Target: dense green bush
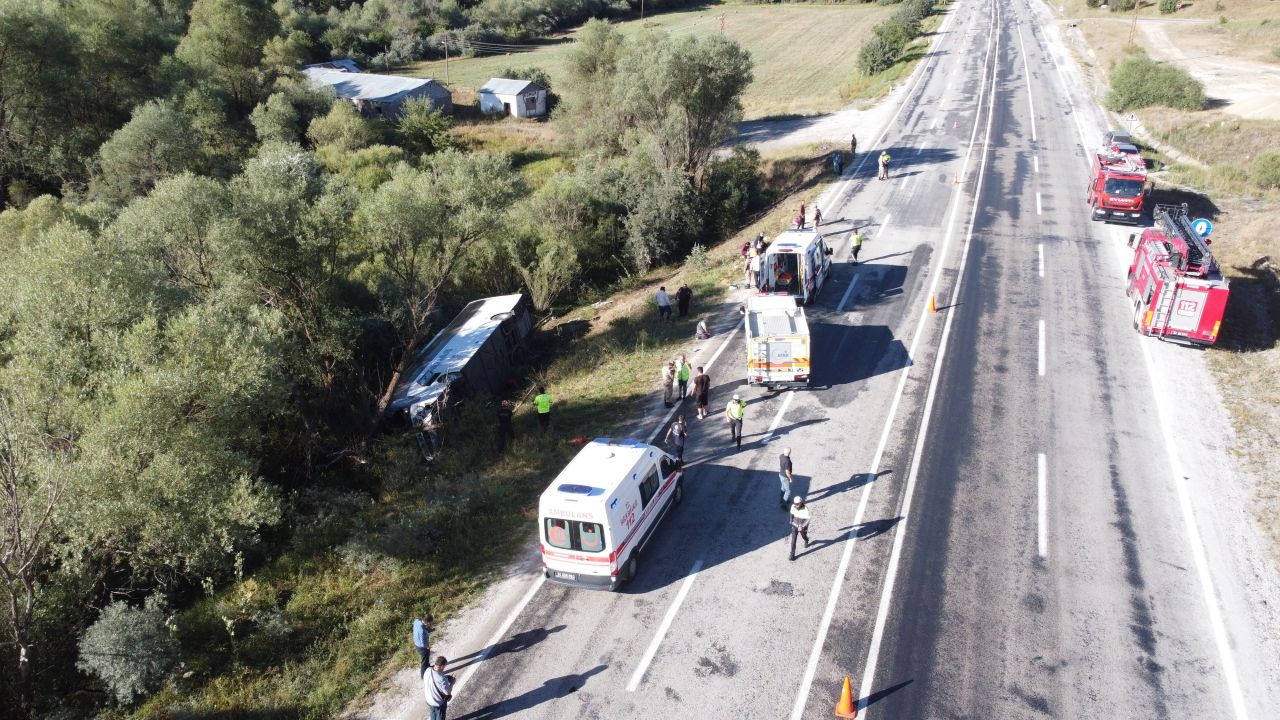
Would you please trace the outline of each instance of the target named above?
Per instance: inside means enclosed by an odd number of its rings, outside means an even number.
[[[153,595],[142,608],[131,607],[127,603],[118,601],[107,606],[97,621],[86,630],[79,640],[80,659],[76,664],[80,669],[101,679],[121,705],[127,705],[157,687],[178,661],[178,645],[165,626],[166,609],[161,597]]]
[[[1270,189],[1280,188],[1280,150],[1272,150],[1259,155],[1252,163],[1252,176],[1255,183],[1262,187]]]
[[[1191,111],[1205,109],[1207,102],[1203,84],[1189,75],[1186,71],[1172,65],[1154,61],[1142,52],[1126,58],[1116,65],[1111,74],[1111,89],[1107,97],[1107,106],[1114,111],[1123,111],[1159,105]]]
[[[1133,10],[1136,6],[1138,0],[1108,0],[1108,9],[1112,12],[1125,12]]]
[[[858,59],[858,68],[863,74],[873,75],[888,69],[896,62],[901,51],[901,45],[895,45],[891,39],[877,34],[868,39],[859,50]]]
[[[1159,11],[1163,14],[1173,14],[1178,8],[1178,4],[1179,0],[1160,0],[1159,5]]]
[[[1102,4],[1102,0],[1086,0],[1087,6],[1091,8],[1099,8]]]

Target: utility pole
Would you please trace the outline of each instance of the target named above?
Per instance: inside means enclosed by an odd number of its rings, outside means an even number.
[[[640,0],[640,19],[643,20],[644,18],[644,0]]]
[[[725,34],[725,17],[724,13],[720,13],[720,33],[723,37]]]
[[[451,84],[449,70],[449,55],[448,40],[447,35],[444,41],[445,60],[446,78],[446,85]]]
[[[1138,10],[1141,4],[1141,0],[1134,0],[1133,20],[1129,37],[1128,42],[1131,46],[1133,44],[1136,31],[1136,26],[1138,19]]]

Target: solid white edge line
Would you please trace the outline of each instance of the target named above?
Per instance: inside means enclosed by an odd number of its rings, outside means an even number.
[[[477,661],[468,667],[466,671],[455,685],[454,692],[460,691],[470,679],[474,673],[492,654],[493,650],[506,634],[515,621],[539,590],[545,584],[546,578],[540,573],[527,592],[509,614],[500,627],[487,642],[485,647]]]
[[[927,392],[919,431],[917,436],[901,506],[898,515],[902,518],[894,528],[894,541],[883,586],[857,703],[857,709],[865,713],[874,682],[880,646],[883,639],[895,583],[910,516],[910,510],[929,424],[947,348],[947,343],[955,313],[947,312]],[[957,304],[964,275],[964,269],[972,239],[989,150],[994,114],[994,102],[997,76],[993,66],[988,104],[988,119],[983,146],[982,160],[978,164],[978,177],[974,189],[974,201],[950,304]],[[997,54],[1000,34],[994,32],[999,16],[999,6],[993,3],[995,12],[993,16],[993,34]],[[863,720],[869,716],[864,713]]]
[[[1037,141],[1037,135],[1034,104],[1032,93],[1031,75],[1029,69],[1023,36],[1020,24],[1017,28],[1020,49],[1024,66],[1024,74],[1027,87],[1028,101],[1030,112],[1031,130],[1033,142]]]
[[[732,341],[739,331],[745,327],[745,317],[740,319],[739,323],[728,335],[722,344],[712,356],[710,360],[703,364],[704,371],[708,373],[715,362]],[[652,444],[656,437],[666,426],[677,411],[681,409],[681,403],[676,403],[667,412],[661,421],[646,439],[645,443]]]
[[[1039,558],[1047,558],[1047,459],[1045,453],[1039,453],[1037,457],[1037,487],[1038,509],[1037,536],[1038,552]]]
[[[693,582],[702,568],[703,560],[699,559],[694,563],[662,621],[653,639],[643,655],[626,688],[627,692],[633,692],[637,689],[671,625]]]
[[[1247,720],[1248,716],[1234,658],[1220,609],[1217,602],[1217,593],[1208,566],[1207,556],[1200,536],[1186,485],[1187,479],[1176,451],[1174,437],[1169,424],[1169,412],[1165,406],[1164,396],[1156,389],[1165,386],[1160,381],[1149,346],[1144,337],[1138,335],[1151,385],[1151,389],[1168,458],[1194,564],[1201,585],[1210,623],[1236,720]]]
[[[854,548],[858,528],[863,522],[870,494],[875,485],[881,463],[910,374],[917,348],[930,314],[927,307],[922,309],[907,354],[908,363],[901,371],[900,378],[869,471],[870,479],[864,486],[850,531],[846,535],[840,562],[834,577],[826,606],[806,666],[792,711],[791,720],[801,720],[821,655],[821,651],[827,637]],[[957,191],[953,196],[951,212],[941,250],[935,257],[942,263],[953,237],[957,216],[964,193]],[[978,124],[974,123],[971,136],[962,164],[962,171],[966,172],[976,140]],[[987,91],[986,72],[991,53],[990,41],[983,67],[982,92]],[[934,273],[929,293],[934,294],[942,271]],[[938,32],[941,37],[945,28],[956,15],[952,10]]]
[[[1046,373],[1046,348],[1045,325],[1045,319],[1040,319],[1038,323],[1038,374],[1043,377]]]
[[[1039,260],[1038,273],[1040,278],[1044,278],[1044,252],[1043,243],[1039,243],[1037,247],[1038,247],[1038,254]]]

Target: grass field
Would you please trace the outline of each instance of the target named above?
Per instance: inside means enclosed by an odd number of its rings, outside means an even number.
[[[698,10],[673,12],[618,24],[619,30],[630,36],[647,27],[675,34],[710,34],[723,32],[750,52],[755,64],[755,79],[743,98],[747,119],[793,114],[806,115],[833,111],[845,105],[840,92],[846,80],[856,73],[857,52],[873,27],[897,8],[872,3],[844,5],[720,5]],[[420,62],[396,72],[447,81],[451,88],[475,89],[504,69],[537,66],[548,72],[556,89],[562,89],[565,78],[564,62],[574,34],[569,32],[534,52],[450,60],[447,76],[444,61]]]

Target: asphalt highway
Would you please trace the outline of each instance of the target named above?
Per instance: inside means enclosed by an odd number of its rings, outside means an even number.
[[[690,420],[685,497],[643,553],[637,580],[613,595],[539,584],[482,663],[464,656],[451,672],[469,674],[450,710],[450,718],[829,718],[846,674],[866,716],[890,718],[1275,718],[1275,647],[1249,609],[1236,561],[1204,520],[1186,520],[1202,496],[1180,484],[1201,465],[1177,454],[1199,446],[1177,443],[1178,409],[1160,404],[1154,371],[1170,351],[1134,334],[1123,292],[1123,231],[1090,223],[1085,202],[1086,152],[1105,129],[1066,56],[1046,8],[1028,0],[961,0],[950,10],[900,109],[877,140],[858,127],[864,158],[823,200],[824,230],[837,239],[833,277],[807,312],[814,335],[814,388],[779,394],[742,386],[742,335],[732,337],[712,369],[714,410],[739,391],[749,400],[742,450],[732,448],[722,419]],[[801,493],[811,503],[814,545],[788,561],[786,513],[778,505],[777,455],[790,446]],[[859,265],[849,262],[849,231],[857,224],[867,236]],[[891,179],[875,180],[874,157],[884,148],[893,156]]]

